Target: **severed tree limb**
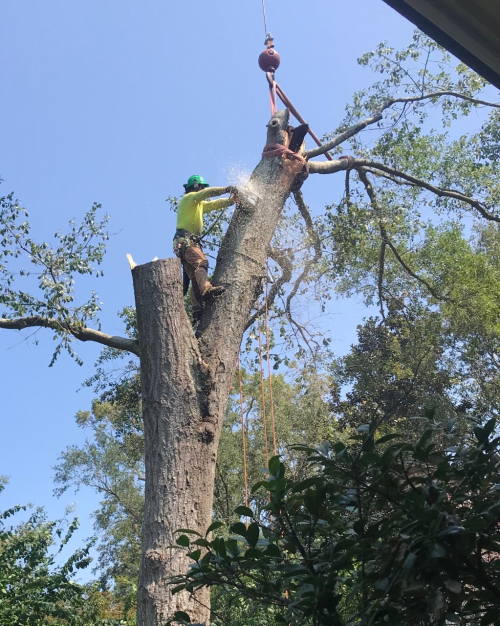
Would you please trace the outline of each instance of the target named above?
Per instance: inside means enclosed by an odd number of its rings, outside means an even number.
[[[482,217],[490,221],[500,222],[500,216],[494,215],[479,201],[455,190],[438,187],[416,177],[381,163],[367,159],[353,159],[351,165],[352,168],[360,171],[360,168],[368,168],[371,173],[375,174],[379,171],[404,180],[413,185],[427,190],[433,193],[439,197],[447,197],[467,204],[477,210]],[[348,159],[340,159],[326,162],[313,162],[309,163],[309,173],[318,173],[323,174],[334,173],[342,169],[347,169],[349,165]]]
[[[383,111],[398,103],[407,104],[420,101],[442,97],[449,96],[464,100],[477,105],[500,108],[500,104],[490,102],[474,98],[457,92],[447,90],[434,92],[417,96],[412,96],[397,98],[389,98],[371,115],[350,127],[345,131],[341,133],[328,142],[318,147],[305,152],[304,156],[307,160],[327,152],[363,130],[368,126],[373,124],[381,120],[383,116]]]
[[[417,274],[412,270],[402,258],[397,249],[391,241],[383,224],[379,220],[379,226],[382,240],[390,249],[398,262],[409,275],[420,283],[424,285],[434,298],[441,301],[452,302],[456,301],[437,292],[428,281]],[[360,169],[358,172],[359,177],[365,188],[373,208],[376,213],[379,214],[379,209],[373,188],[364,169]],[[379,294],[381,291],[382,287],[380,275],[380,269],[379,271]]]
[[[139,356],[139,343],[135,340],[122,337],[109,335],[91,328],[74,326],[66,323],[63,323],[56,319],[37,316],[29,316],[31,317],[14,318],[12,319],[0,318],[0,328],[16,330],[21,330],[34,327],[47,328],[60,331],[61,330],[72,335],[77,339],[83,342],[88,341],[92,341],[113,348],[127,351]]]
[[[280,267],[282,271],[281,275],[272,285],[267,298],[268,308],[272,305],[283,284],[290,281],[292,276],[292,263],[288,255],[285,251],[274,248],[270,248],[267,255],[276,262]],[[245,330],[247,330],[253,325],[255,321],[265,313],[265,305],[263,305],[250,317],[246,325]]]

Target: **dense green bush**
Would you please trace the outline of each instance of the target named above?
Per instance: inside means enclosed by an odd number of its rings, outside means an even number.
[[[307,458],[310,477],[300,482],[292,481],[278,456],[269,462],[269,476],[255,485],[254,490],[266,490],[269,496],[268,517],[255,518],[252,511],[241,506],[235,511],[243,517],[225,533],[221,522],[213,523],[204,538],[191,531],[179,531],[178,548],[187,550],[194,562],[186,576],[175,578],[176,589],[193,590],[204,585],[259,607],[273,607],[267,616],[278,623],[323,625],[380,624],[423,626],[453,623],[481,625],[497,624],[500,605],[500,458],[494,420],[478,426],[457,445],[453,421],[442,427],[430,412],[421,421],[421,437],[414,443],[406,443],[404,433],[379,434],[377,422],[361,426],[351,443],[317,448],[299,447]],[[178,613],[175,619],[188,621],[188,615]]]

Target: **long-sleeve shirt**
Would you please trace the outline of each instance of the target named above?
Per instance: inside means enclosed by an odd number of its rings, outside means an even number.
[[[223,198],[212,201],[207,201],[208,198],[221,195],[227,192],[225,187],[209,187],[200,191],[187,193],[183,196],[179,203],[177,211],[177,229],[182,229],[199,236],[202,234],[203,226],[203,214],[214,210],[221,209],[231,206],[234,202],[231,198]]]

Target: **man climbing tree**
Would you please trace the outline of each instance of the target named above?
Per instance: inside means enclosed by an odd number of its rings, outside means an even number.
[[[204,254],[201,245],[203,226],[203,215],[214,210],[222,210],[234,204],[233,198],[208,201],[209,198],[234,191],[232,187],[219,187],[211,188],[202,176],[192,175],[184,186],[185,193],[178,206],[177,228],[174,238],[174,252],[181,261],[183,269],[183,292],[185,296],[191,281],[191,297],[193,317],[196,322],[200,319],[203,309],[203,303],[210,298],[222,294],[225,290],[224,285],[214,286],[210,284],[207,273],[208,267],[208,260]]]
[[[427,292],[432,307],[459,307],[460,314],[475,303],[475,291],[466,292],[467,280],[454,280],[450,264],[441,272],[424,256],[414,256],[415,233],[424,232],[424,239],[433,237],[432,227],[422,227],[419,202],[462,215],[465,211],[490,222],[500,222],[497,154],[500,105],[477,98],[485,83],[462,65],[450,76],[435,43],[417,34],[409,49],[396,53],[384,45],[360,60],[385,77],[371,89],[356,94],[344,120],[323,146],[306,151],[303,144],[290,151],[289,110],[276,112],[268,123],[265,149],[245,188],[259,198],[258,203],[240,202],[222,239],[213,278],[214,285],[226,285],[224,299],[206,301],[196,339],[183,305],[179,259],[163,259],[132,268],[137,314],[138,339],[117,337],[89,328],[97,316],[98,304],[94,295],[85,305],[76,305],[72,287],[75,274],[94,274],[93,264],[101,262],[103,250],[104,226],[95,219],[97,208],[67,236],[60,235],[57,249],[32,241],[22,210],[12,197],[3,198],[0,217],[3,252],[0,261],[3,312],[0,328],[50,327],[71,352],[74,340],[91,340],[141,356],[141,393],[145,441],[145,512],[142,527],[142,553],[138,591],[138,626],[160,626],[177,610],[187,611],[195,622],[208,622],[210,615],[208,590],[172,596],[168,583],[170,576],[184,573],[190,562],[182,552],[173,549],[178,528],[190,528],[204,534],[211,521],[217,448],[243,334],[261,310],[254,311],[262,286],[268,256],[275,261],[278,277],[269,294],[270,307],[285,283],[294,280],[284,303],[285,316],[301,333],[305,332],[293,318],[292,301],[301,288],[316,277],[330,276],[332,283],[350,264],[363,293],[379,304],[383,320],[389,299],[399,297],[387,289],[386,272],[397,266],[413,289]],[[309,174],[329,174],[347,171],[344,198],[321,219],[313,220],[299,188]],[[446,136],[424,131],[425,105],[441,105],[445,124],[480,107],[492,111],[477,135],[451,142]],[[287,250],[271,243],[286,203],[292,193],[304,224],[304,247],[311,253],[294,272]],[[6,262],[25,253],[39,269],[41,296],[35,297],[16,284],[25,278]],[[354,158],[333,158],[327,162],[311,161],[315,157],[338,149],[348,141]],[[423,69],[409,69],[403,64],[434,55],[439,59]],[[365,145],[361,131],[374,129]]]

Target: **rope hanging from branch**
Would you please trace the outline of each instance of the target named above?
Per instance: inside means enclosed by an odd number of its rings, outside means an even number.
[[[248,489],[247,466],[246,443],[246,434],[244,413],[243,406],[242,378],[240,357],[238,355],[239,388],[241,413],[242,435],[243,463],[244,483],[245,502],[245,506],[248,507]],[[247,526],[248,524],[248,517],[247,519]]]
[[[274,410],[273,392],[271,368],[268,319],[268,282],[267,277],[269,274],[269,264],[267,259],[266,262],[266,272],[265,295],[265,330],[267,354],[268,370],[268,380],[270,399],[271,422],[272,426],[273,446],[274,455],[277,455],[276,432]]]

